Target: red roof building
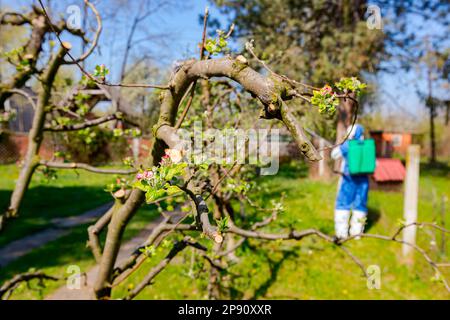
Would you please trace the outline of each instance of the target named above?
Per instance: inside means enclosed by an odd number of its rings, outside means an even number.
[[[383,158],[377,158],[376,163],[376,167],[375,171],[373,175],[373,179],[377,182],[403,182],[406,172],[405,168],[402,163],[399,159]]]
[[[371,131],[370,136],[375,140],[376,146],[376,153],[377,159],[375,172],[372,176],[371,183],[374,187],[385,189],[400,190],[406,175],[406,170],[401,160],[392,158],[394,154],[405,156],[408,146],[416,140],[420,135],[409,132],[401,132],[378,130],[380,131]]]
[[[407,148],[413,143],[418,143],[420,140],[422,135],[418,133],[408,132],[393,131],[377,130],[373,130],[369,132],[371,137],[375,140],[376,148],[376,153],[377,157],[384,158],[391,158],[395,154],[402,156],[406,156]]]

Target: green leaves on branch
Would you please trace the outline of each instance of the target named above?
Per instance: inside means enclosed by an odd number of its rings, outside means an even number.
[[[167,249],[171,247],[172,246],[172,242],[166,239],[165,238],[157,248],[153,245],[149,245],[141,248],[138,250],[149,259],[156,255],[158,252],[162,252],[165,249]]]
[[[58,178],[56,170],[48,167],[47,166],[43,166],[38,169],[38,171],[40,171],[46,179],[48,181],[52,180],[56,180]]]
[[[142,131],[139,128],[127,129],[124,130],[119,128],[117,128],[113,130],[113,136],[116,137],[120,137],[124,136],[136,138],[141,136],[142,135]]]
[[[187,165],[186,163],[177,163],[171,160],[170,156],[165,155],[162,160],[159,167],[153,167],[152,169],[142,170],[136,175],[136,180],[132,186],[145,192],[146,196],[146,202],[150,203],[167,196],[175,194],[182,190],[175,184],[180,181],[180,177],[184,172]]]
[[[24,48],[22,47],[18,47],[20,48],[15,48],[10,51],[1,53],[1,56],[13,64],[18,72],[29,71],[31,70],[31,61],[33,57],[29,54],[22,56],[24,52]]]
[[[122,161],[124,165],[130,167],[134,167],[135,163],[134,164],[134,160],[133,158],[128,156],[129,157],[125,157]]]
[[[222,52],[228,52],[229,50],[225,32],[222,30],[217,30],[217,37],[215,38],[210,38],[206,39],[205,46],[205,50],[209,52],[212,55],[216,55]]]
[[[1,52],[1,56],[9,60],[11,60],[15,61],[20,60],[20,58],[24,50],[23,47],[18,47],[20,48],[15,48],[9,51],[5,52]]]
[[[150,246],[145,246],[144,248],[140,248],[139,251],[143,254],[148,258],[149,258],[153,257],[156,253],[156,250],[154,246],[152,245],[148,245]]]
[[[328,114],[332,115],[336,112],[336,108],[339,104],[339,99],[343,95],[334,92],[331,86],[327,85],[319,90],[313,90],[313,95],[311,99],[311,104],[318,107],[321,114]],[[355,77],[349,78],[341,78],[340,81],[334,84],[334,88],[340,91],[344,96],[351,93],[355,93],[355,97],[359,97],[363,89],[367,87],[366,84],[362,83]]]
[[[132,189],[131,188],[130,181],[125,178],[121,177],[116,177],[114,181],[106,186],[104,190],[107,192],[111,193],[113,197],[118,198],[116,199],[122,198],[125,196],[126,190]]]
[[[222,189],[223,192],[231,192],[239,194],[246,194],[252,188],[251,184],[244,180],[244,181],[237,180],[233,178],[228,178],[224,181]]]
[[[55,121],[57,125],[63,126],[67,126],[75,122],[71,120],[71,118],[63,116],[62,116],[54,119],[53,124],[54,126],[55,122],[54,124]]]
[[[88,104],[85,102],[89,100],[91,96],[90,95],[79,92],[75,97],[75,104],[77,107],[76,113],[80,115],[80,116],[84,116],[88,113],[90,108]]]
[[[77,135],[84,141],[84,143],[88,145],[94,143],[97,136],[97,132],[94,130],[89,129],[91,128],[87,128],[85,129],[84,129],[77,131]]]
[[[366,88],[368,86],[367,85],[363,83],[355,77],[351,77],[349,78],[341,78],[339,82],[335,83],[335,87],[346,94],[351,92],[355,94],[356,98],[357,97],[361,94],[362,90]]]
[[[98,78],[103,84],[106,80],[106,77],[109,73],[109,69],[105,67],[105,65],[101,64],[103,65],[98,65],[96,66],[92,75],[93,77]],[[95,86],[95,81],[88,76],[84,75],[83,75],[81,80],[80,83],[85,86],[87,87],[91,87]]]
[[[30,61],[28,60],[20,60],[18,64],[16,66],[16,70],[20,72],[25,71],[31,70],[29,69],[31,68]]]
[[[15,109],[11,109],[13,110],[2,112],[0,112],[0,122],[4,122],[6,123],[15,118],[17,113]]]
[[[66,151],[56,151],[55,153],[54,151],[53,157],[56,158],[62,158],[64,160],[68,160],[72,157],[71,156],[70,154],[65,152]]]
[[[315,90],[313,92],[313,96],[311,99],[311,103],[319,108],[319,113],[324,114],[335,114],[336,108],[339,104],[339,100],[334,92],[332,92],[332,89],[328,84],[319,91]]]
[[[226,216],[219,219],[216,219],[217,229],[219,233],[222,233],[226,231],[229,227],[229,218],[230,217]]]
[[[105,76],[109,74],[109,69],[106,68],[104,64],[100,65],[97,65],[95,68],[93,75],[98,78],[100,78],[103,83],[107,77]]]

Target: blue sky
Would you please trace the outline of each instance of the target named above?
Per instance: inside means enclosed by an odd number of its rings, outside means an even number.
[[[172,61],[198,55],[198,43],[201,37],[202,27],[199,21],[199,15],[203,13],[206,5],[210,8],[210,16],[218,19],[223,23],[223,27],[226,27],[227,18],[221,15],[218,10],[208,4],[208,0],[185,0],[183,7],[176,6],[160,12],[151,17],[148,24],[141,27],[136,34],[136,39],[146,34],[143,29],[150,30],[154,29],[156,33],[164,32],[170,35],[161,41],[165,43],[142,48],[142,52],[150,49],[156,56],[163,55],[162,64],[168,66]],[[416,92],[415,82],[422,87],[424,82],[414,74],[399,72],[393,74],[377,74],[378,85],[380,89],[378,105],[385,114],[402,113],[411,118],[408,114],[416,114],[418,119],[423,118],[426,111]],[[118,73],[116,66],[120,65],[121,54],[115,55],[115,49],[111,50],[108,41],[115,40],[114,45],[119,47],[125,45],[119,40],[129,30],[132,18],[126,16],[120,25],[109,26],[104,33],[104,39],[97,54],[89,58],[88,67],[93,68],[96,64],[103,63],[110,66],[113,79]],[[0,5],[17,8],[30,5],[34,0],[0,0]],[[68,4],[81,4],[82,0],[70,0],[66,1],[56,0],[51,0],[54,6],[62,6],[62,11]],[[97,0],[98,6],[107,6],[108,0]],[[133,2],[130,2],[130,14],[134,14],[132,6]],[[138,56],[141,52],[139,50],[134,54]],[[74,50],[80,49],[76,44]],[[406,108],[409,112],[401,111]]]

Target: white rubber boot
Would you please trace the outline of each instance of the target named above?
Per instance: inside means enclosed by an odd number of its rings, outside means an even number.
[[[335,218],[334,216],[335,222],[335,229],[336,237],[340,239],[344,239],[348,237],[349,225],[350,211],[348,210],[335,210]]]
[[[350,223],[350,236],[353,236],[364,233],[364,228],[366,221],[367,213],[363,211],[353,211]],[[358,239],[361,237],[357,237],[354,239]]]

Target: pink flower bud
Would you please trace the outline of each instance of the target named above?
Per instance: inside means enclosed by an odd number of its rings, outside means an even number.
[[[321,94],[323,95],[330,94],[332,93],[332,88],[328,85],[324,86],[321,90]]]
[[[143,174],[144,178],[146,179],[150,179],[154,177],[154,175],[153,171],[145,171]]]
[[[145,176],[141,173],[139,173],[136,175],[136,179],[138,180],[142,180],[144,177]]]

